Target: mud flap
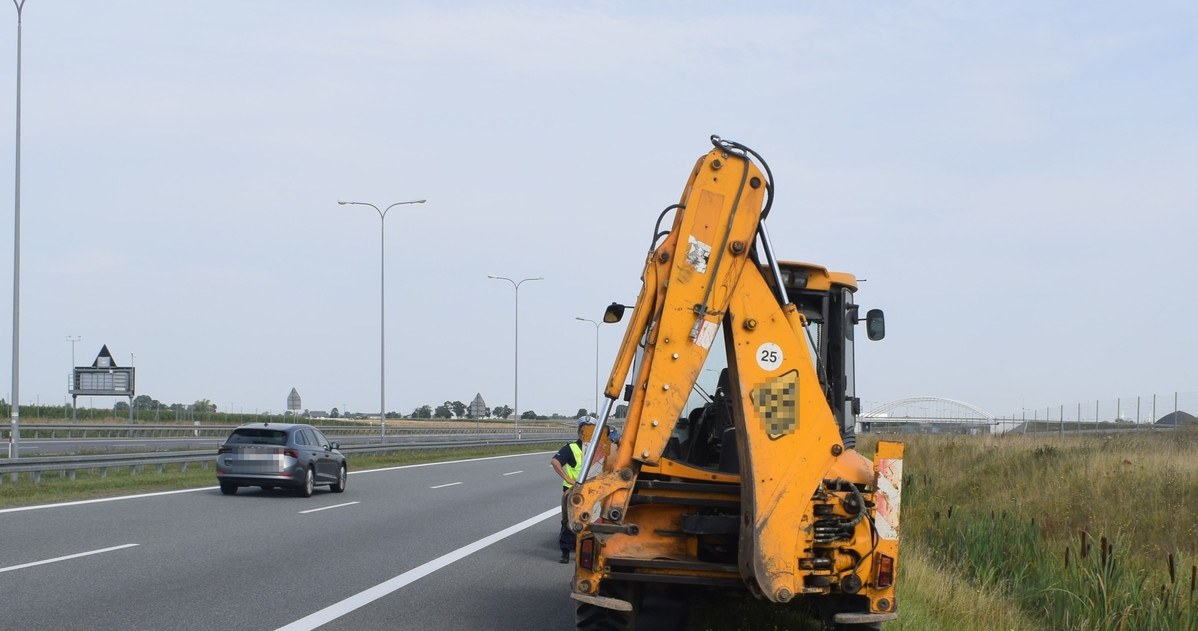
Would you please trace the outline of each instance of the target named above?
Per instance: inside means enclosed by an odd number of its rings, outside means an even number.
[[[572,593],[571,597],[577,601],[608,609],[620,611],[631,612],[633,608],[632,604],[627,601],[615,598],[585,594]]]
[[[898,620],[898,613],[867,613],[843,612],[832,615],[833,622],[840,624],[864,624],[877,623]]]

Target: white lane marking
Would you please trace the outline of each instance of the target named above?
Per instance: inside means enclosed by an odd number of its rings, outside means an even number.
[[[534,452],[515,454],[448,461],[434,462],[409,465],[405,465],[360,471],[356,472],[361,474],[368,473],[383,472],[402,469],[425,467],[459,463],[483,461],[497,459],[548,454],[557,453],[550,451],[544,452]]]
[[[501,474],[506,477],[507,476],[523,473],[523,471],[515,471],[513,472],[512,472]]]
[[[278,629],[275,631],[310,631],[342,616],[346,615],[411,583],[489,546],[551,517],[560,515],[561,507],[555,507],[540,514],[444,555],[312,614]]]
[[[462,484],[462,482],[453,482],[455,483],[451,483],[435,486],[428,487],[431,489],[439,489],[448,487]]]
[[[64,556],[46,560],[33,562],[2,568],[0,568],[0,573],[12,571],[82,557],[99,554],[137,546],[141,544],[126,544],[117,546]]]
[[[321,511],[331,509],[343,507],[352,505],[360,503],[359,501],[355,501],[334,505],[313,509],[298,512],[301,514],[307,514]]]
[[[0,509],[0,514],[35,510],[51,508],[66,507],[122,500],[144,498],[176,494],[216,490],[217,486],[206,487],[130,495],[106,498],[101,498],[49,504]]]
[[[158,492],[103,498],[48,504],[0,509],[0,514],[54,508],[67,507],[123,500],[145,498],[177,494],[216,490],[217,486],[204,487]],[[532,453],[515,454],[459,460],[436,462],[348,472],[350,475],[389,471],[410,468],[478,461],[534,455],[556,452],[530,452]]]

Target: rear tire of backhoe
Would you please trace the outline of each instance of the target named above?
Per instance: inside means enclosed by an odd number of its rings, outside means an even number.
[[[635,631],[643,593],[641,584],[608,579],[602,582],[599,591],[599,595],[629,601],[632,605],[632,611],[621,611],[600,607],[586,603],[578,602],[576,610],[576,631]]]

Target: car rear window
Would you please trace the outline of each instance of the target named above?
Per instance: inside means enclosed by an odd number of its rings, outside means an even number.
[[[236,444],[256,444],[286,446],[287,442],[287,432],[283,430],[256,428],[242,428],[234,430],[226,442]]]

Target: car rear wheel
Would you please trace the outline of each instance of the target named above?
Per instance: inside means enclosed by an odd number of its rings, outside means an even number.
[[[228,495],[234,495],[238,489],[238,485],[235,483],[222,481],[220,484],[220,489],[223,494]]]
[[[305,476],[303,484],[298,488],[297,493],[300,497],[306,498],[311,497],[314,491],[315,482],[313,469],[309,467],[305,469]]]
[[[347,467],[343,463],[340,468],[337,481],[329,486],[333,493],[341,493],[345,491],[347,479]]]

